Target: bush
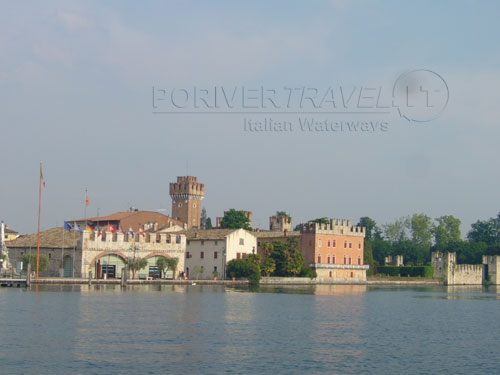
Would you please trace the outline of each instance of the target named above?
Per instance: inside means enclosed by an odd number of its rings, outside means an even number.
[[[233,259],[227,263],[226,274],[228,277],[243,278],[248,278],[251,284],[258,284],[260,280],[261,276],[261,271],[259,265],[251,261],[242,259]]]
[[[308,277],[311,279],[313,279],[317,277],[317,274],[315,270],[306,265],[304,265],[301,270],[299,277]]]
[[[432,266],[403,266],[399,267],[395,266],[377,266],[377,273],[389,276],[414,277],[424,277],[429,278],[433,277],[434,270]]]

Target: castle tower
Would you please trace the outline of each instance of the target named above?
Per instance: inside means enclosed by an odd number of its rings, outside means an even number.
[[[192,176],[178,176],[176,183],[170,183],[170,195],[172,199],[172,218],[180,221],[186,224],[188,228],[200,228],[201,206],[201,201],[204,197],[204,184],[197,183],[197,178]]]

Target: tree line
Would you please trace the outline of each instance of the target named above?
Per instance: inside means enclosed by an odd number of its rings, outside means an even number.
[[[405,264],[418,266],[429,265],[431,261],[431,252],[437,251],[444,252],[457,252],[457,263],[463,263],[477,264],[482,262],[482,255],[500,255],[500,212],[496,217],[485,220],[479,220],[472,224],[464,240],[460,231],[461,220],[451,215],[440,216],[434,219],[423,213],[417,213],[410,216],[402,217],[394,221],[380,226],[371,217],[361,217],[357,225],[366,228],[364,259],[365,263],[370,265],[371,271],[378,266],[384,264],[386,256],[403,255]]]

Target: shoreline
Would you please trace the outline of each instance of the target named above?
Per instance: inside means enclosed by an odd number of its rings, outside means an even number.
[[[371,280],[351,282],[337,280],[333,281],[316,280],[306,279],[302,280],[295,278],[291,278],[288,280],[283,280],[286,278],[277,278],[280,280],[271,280],[264,278],[260,281],[260,285],[271,286],[283,286],[314,285],[364,285],[371,286],[376,285],[411,286],[444,285],[442,281],[437,279],[435,280]],[[126,285],[197,285],[226,285],[230,286],[249,285],[248,280],[153,280],[148,280],[128,279]],[[39,278],[38,280],[32,279],[30,284],[45,285],[102,285],[121,285],[121,279],[101,280],[92,279],[89,284],[89,279],[77,278]]]

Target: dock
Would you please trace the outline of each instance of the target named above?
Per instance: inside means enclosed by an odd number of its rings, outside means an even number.
[[[28,283],[27,279],[23,278],[0,278],[0,287],[27,287]]]

